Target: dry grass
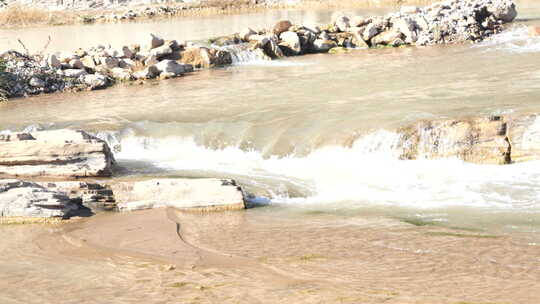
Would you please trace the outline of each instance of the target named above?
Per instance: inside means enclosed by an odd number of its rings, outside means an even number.
[[[34,26],[43,25],[59,25],[81,23],[87,23],[88,17],[111,14],[111,10],[68,11],[50,11],[29,6],[19,5],[12,5],[5,9],[0,11],[0,26],[9,27]],[[290,8],[290,5],[275,6],[270,8],[266,8],[262,6],[254,6],[250,0],[210,0],[200,4],[192,5],[184,10],[178,10],[175,16],[200,16],[230,14],[250,13],[257,12],[267,9],[277,9]],[[304,0],[303,2],[291,7],[298,8],[308,9],[315,8],[329,8],[333,9],[344,8],[363,8],[386,7],[398,7],[402,5],[426,5],[439,1],[437,0],[328,0]],[[115,12],[118,13],[132,7],[125,7]],[[171,17],[167,15],[162,17]]]
[[[71,23],[75,22],[76,16],[74,13],[66,11],[58,11],[54,12],[46,10],[23,5],[11,5],[6,9],[0,11],[0,26],[19,26],[42,25],[55,25]]]

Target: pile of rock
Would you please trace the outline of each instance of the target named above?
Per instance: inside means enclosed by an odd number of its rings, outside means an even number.
[[[280,21],[270,29],[255,30],[247,28],[238,33],[209,40],[210,45],[198,45],[182,43],[175,40],[165,40],[153,34],[146,43],[118,48],[99,46],[85,50],[79,49],[72,52],[63,52],[42,56],[27,56],[11,51],[0,54],[0,61],[6,62],[6,71],[0,74],[0,88],[7,92],[8,97],[18,96],[76,88],[96,89],[105,87],[117,80],[129,80],[177,77],[195,69],[231,64],[237,51],[248,49],[260,58],[273,59],[310,53],[334,52],[346,48],[393,47],[411,45],[423,45],[471,41],[476,42],[501,31],[504,23],[513,21],[517,14],[513,0],[448,0],[424,8],[404,7],[400,12],[383,16],[354,16],[336,15],[332,23],[325,26],[305,25],[296,25],[287,20]]]

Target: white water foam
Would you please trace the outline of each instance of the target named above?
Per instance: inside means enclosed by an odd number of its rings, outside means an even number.
[[[307,62],[295,62],[289,59],[277,60],[271,60],[265,55],[261,49],[255,50],[251,49],[248,44],[239,44],[235,45],[225,46],[220,47],[214,45],[213,47],[226,51],[230,53],[232,57],[232,65],[251,65],[260,66],[281,67],[304,66],[312,64]]]
[[[503,51],[517,53],[527,53],[540,52],[540,37],[529,37],[528,28],[524,26],[519,26],[491,37],[491,38],[484,41],[474,46],[476,48],[483,48],[486,52],[499,51]]]
[[[279,193],[270,198],[273,203],[296,204],[326,203],[359,204],[371,204],[423,208],[435,208],[453,206],[464,206],[506,210],[539,211],[537,202],[540,198],[540,162],[530,162],[505,166],[469,164],[456,159],[407,161],[398,159],[399,152],[395,146],[399,135],[391,132],[380,131],[356,140],[352,147],[329,146],[318,149],[305,156],[265,157],[257,151],[244,151],[237,147],[227,147],[223,149],[212,149],[197,145],[193,139],[181,137],[149,138],[129,135],[120,140],[122,151],[115,156],[120,160],[136,160],[148,162],[164,170],[179,171],[198,170],[222,175],[246,177],[250,179],[264,179],[285,180],[299,187],[306,187],[302,193],[313,193],[306,197],[289,197],[278,189],[270,189],[269,193]]]

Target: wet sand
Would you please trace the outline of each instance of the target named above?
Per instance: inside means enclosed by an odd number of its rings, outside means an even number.
[[[508,234],[459,230],[432,226],[419,227],[389,218],[316,214],[298,216],[274,211],[269,207],[237,212],[206,214],[184,214],[169,208],[122,214],[104,214],[59,226],[43,225],[0,225],[0,270],[0,303],[333,303],[540,303],[540,246],[537,235],[520,233]],[[178,235],[176,222],[181,222]]]

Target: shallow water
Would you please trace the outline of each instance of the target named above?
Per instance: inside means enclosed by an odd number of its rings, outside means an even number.
[[[480,44],[379,50],[356,50],[342,55],[311,55],[270,62],[251,61],[224,68],[201,71],[181,78],[138,86],[121,85],[104,91],[47,95],[0,104],[0,129],[21,130],[30,125],[39,124],[45,128],[71,127],[90,130],[109,140],[122,167],[121,174],[134,175],[234,177],[259,197],[257,203],[279,205],[291,211],[302,210],[335,213],[375,213],[390,217],[417,218],[476,227],[492,226],[509,231],[538,232],[540,224],[540,162],[500,166],[467,164],[455,159],[403,161],[396,159],[395,134],[388,130],[422,119],[451,118],[473,115],[536,113],[540,111],[540,71],[538,63],[540,38],[527,38],[526,25],[540,22],[540,4],[532,1],[520,1],[520,20],[510,26],[506,32]],[[104,41],[127,43],[137,41],[151,32],[157,32],[166,37],[197,40],[236,31],[248,25],[266,26],[279,19],[288,18],[298,21],[327,22],[332,11],[274,11],[264,14],[210,17],[195,20],[187,18],[141,24],[101,25],[27,29],[12,32],[0,31],[0,36],[6,37],[1,45],[13,46],[15,36],[45,37],[42,31],[57,31],[51,49],[66,49],[97,44]],[[80,39],[76,32],[85,32],[84,44]],[[136,34],[123,35],[122,31]]]

